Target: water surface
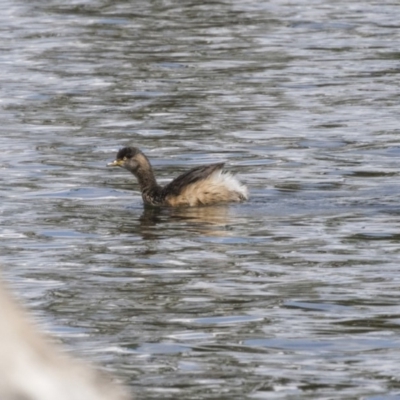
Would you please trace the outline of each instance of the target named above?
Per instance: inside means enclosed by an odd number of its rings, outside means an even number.
[[[395,2],[315,1],[184,2],[38,1],[18,1],[1,5],[0,102],[2,149],[0,155],[1,227],[1,260],[4,276],[46,330],[57,336],[70,350],[116,374],[142,399],[341,399],[345,398],[390,399],[400,395],[399,224],[400,220],[398,159],[400,148],[398,121],[399,65],[399,6]],[[123,145],[138,145],[151,159],[161,184],[194,165],[223,161],[251,189],[249,203],[193,209],[144,210],[136,182],[126,171],[105,168]]]

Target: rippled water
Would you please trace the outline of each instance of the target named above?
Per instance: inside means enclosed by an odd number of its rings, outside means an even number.
[[[0,155],[1,225],[1,261],[4,275],[44,327],[68,345],[71,350],[122,377],[139,399],[294,399],[395,398],[400,395],[400,340],[399,187],[398,158],[400,154],[399,118],[400,6],[397,2],[327,1],[253,1],[207,2],[15,1],[1,4],[0,103],[2,150]],[[129,144],[139,146],[149,155],[162,183],[192,166],[224,160],[250,189],[251,199],[245,204],[192,209],[143,210],[137,184],[126,171],[105,169],[119,147]]]

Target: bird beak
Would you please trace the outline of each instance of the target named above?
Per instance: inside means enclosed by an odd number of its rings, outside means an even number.
[[[122,160],[116,160],[112,162],[107,164],[107,167],[113,167],[122,166]]]

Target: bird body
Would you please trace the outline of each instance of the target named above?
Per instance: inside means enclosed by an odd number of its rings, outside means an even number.
[[[164,187],[157,184],[152,167],[148,159],[139,149],[132,147],[124,147],[117,154],[116,160],[108,166],[119,166],[126,169],[132,173],[137,177],[142,194],[143,201],[145,205],[158,206],[170,206],[174,207],[185,206],[194,206],[209,205],[219,203],[245,201],[248,197],[247,188],[238,181],[234,176],[229,173],[222,171],[224,163],[212,164],[193,168],[179,176]]]

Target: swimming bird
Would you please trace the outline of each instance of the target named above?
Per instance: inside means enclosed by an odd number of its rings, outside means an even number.
[[[240,202],[248,199],[248,195],[247,188],[238,181],[234,176],[227,172],[222,171],[224,163],[219,163],[196,167],[186,172],[179,176],[164,187],[158,185],[150,162],[143,152],[134,147],[124,147],[118,151],[115,161],[107,165],[112,167],[116,166],[124,168],[136,176],[140,187],[144,204],[152,206],[170,206],[174,207],[185,206],[199,206],[230,202]]]

